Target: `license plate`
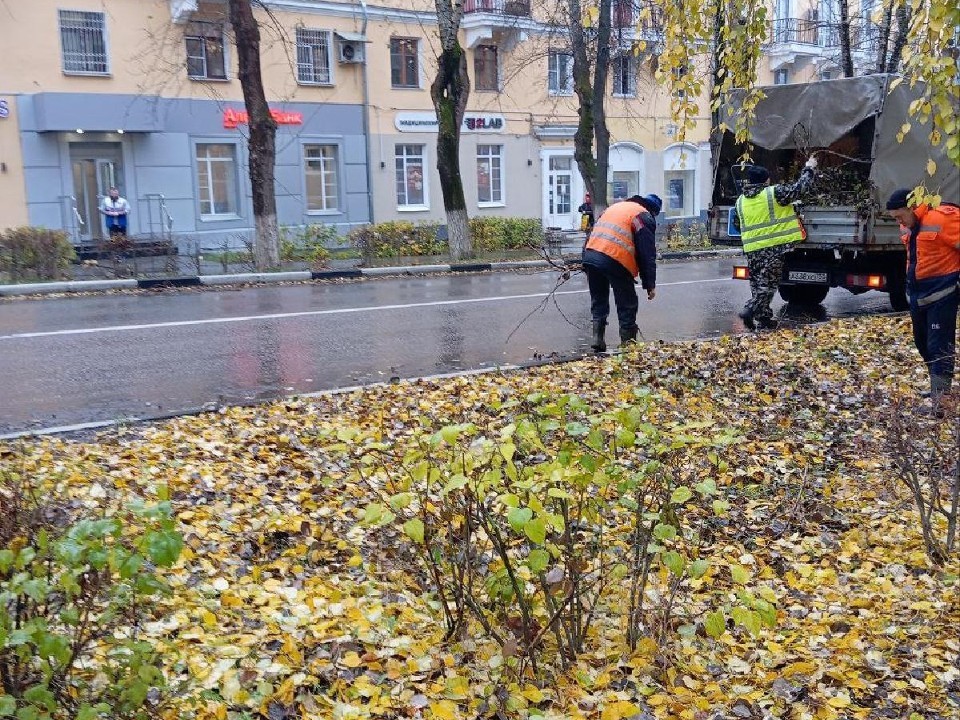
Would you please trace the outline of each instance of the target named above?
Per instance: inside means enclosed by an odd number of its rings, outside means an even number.
[[[828,281],[828,274],[824,272],[789,271],[788,276],[788,280],[796,282],[807,283],[817,283],[826,284]]]

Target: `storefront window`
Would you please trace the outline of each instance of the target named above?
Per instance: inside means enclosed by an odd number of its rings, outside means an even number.
[[[664,212],[667,217],[694,216],[693,201],[693,190],[694,170],[665,171],[665,183],[666,199]]]
[[[307,206],[307,211],[334,211],[338,209],[338,200],[339,192],[337,147],[333,145],[304,145]]]
[[[502,145],[486,145],[480,144],[477,151],[478,204],[483,205],[503,205]]]
[[[221,216],[234,216],[238,215],[236,147],[234,144],[221,144],[199,143],[196,147],[196,156],[200,212],[201,216],[206,219],[212,219]]]
[[[614,171],[612,174],[612,180],[609,190],[609,196],[612,201],[622,201],[634,195],[640,194],[639,189],[639,173],[631,171]]]
[[[402,209],[426,209],[427,205],[426,178],[424,156],[425,145],[420,144],[404,144],[395,146],[396,190],[398,207]]]

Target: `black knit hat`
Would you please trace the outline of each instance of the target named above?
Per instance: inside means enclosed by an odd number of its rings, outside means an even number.
[[[893,192],[886,204],[886,211],[895,210],[907,208],[909,206],[908,197],[911,191],[908,189],[902,188]]]
[[[763,166],[749,165],[746,172],[748,183],[756,185],[763,184],[769,180],[769,172]]]

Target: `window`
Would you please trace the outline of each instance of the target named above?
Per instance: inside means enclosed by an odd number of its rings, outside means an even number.
[[[825,70],[820,73],[820,80],[831,80],[832,78],[832,72],[827,70]]]
[[[419,88],[418,59],[418,39],[392,38],[390,42],[391,72],[391,78],[392,86],[396,88]]]
[[[572,64],[573,59],[571,54],[563,52],[558,52],[550,51],[548,61],[549,65],[548,74],[548,81],[549,93],[552,95],[571,95],[573,91]]]
[[[612,26],[615,28],[630,28],[634,24],[632,0],[614,0],[612,10]]]
[[[789,81],[789,77],[788,70],[784,69],[779,69],[774,72],[774,85],[786,85]]]
[[[692,168],[688,170],[677,170],[665,172],[666,199],[665,215],[669,217],[692,216],[694,212],[693,207],[693,185],[695,172]]]
[[[196,147],[198,186],[201,218],[214,219],[220,216],[237,216],[237,188],[236,146],[232,144],[215,144],[199,143]]]
[[[338,175],[338,158],[337,145],[304,145],[307,211],[334,211],[338,209],[339,190]]]
[[[634,70],[633,58],[626,56],[622,56],[614,59],[612,69],[613,95],[621,97],[633,97],[636,92],[636,74]]]
[[[63,72],[70,73],[109,74],[107,53],[105,18],[104,13],[66,10],[58,10],[62,54]]]
[[[497,46],[491,45],[478,45],[474,53],[474,71],[476,91],[499,91],[498,50]]]
[[[395,146],[397,206],[401,208],[416,209],[426,209],[427,203],[426,181],[424,155],[425,146],[421,144],[404,144]]]
[[[222,29],[214,25],[206,26],[195,26],[185,37],[187,61],[187,76],[194,79],[215,79],[226,80],[223,34]]]
[[[674,86],[682,82],[688,73],[688,69],[686,65],[681,65],[683,66],[673,68],[672,73],[673,82]],[[679,99],[683,100],[686,96],[686,90],[682,88],[674,90],[674,96]]]
[[[497,145],[478,144],[477,149],[477,164],[478,204],[483,205],[502,205],[504,201],[502,165],[503,146]]]
[[[664,215],[669,218],[680,217],[694,217],[696,213],[696,183],[699,151],[696,145],[677,143],[664,149],[663,154],[664,180]]]
[[[297,28],[296,32],[297,54],[297,78],[299,83],[325,85],[331,84],[331,34],[327,31],[302,28]]]

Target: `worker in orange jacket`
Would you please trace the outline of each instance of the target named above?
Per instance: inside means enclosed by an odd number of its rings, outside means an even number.
[[[612,287],[618,316],[621,345],[635,341],[638,333],[636,321],[639,304],[634,280],[639,276],[649,301],[655,298],[656,276],[655,217],[662,210],[662,201],[655,193],[643,197],[636,195],[608,207],[596,222],[583,251],[583,266],[587,276],[591,300],[591,312],[593,323],[593,338],[591,346],[597,353],[606,351],[605,330],[610,307],[609,296]]]
[[[950,388],[955,369],[957,318],[960,299],[960,207],[945,202],[935,208],[923,205],[911,208],[908,201],[909,189],[899,189],[892,194],[886,206],[890,215],[901,224],[901,239],[907,250],[907,285],[915,344],[929,371],[930,377],[931,397],[935,406]]]

